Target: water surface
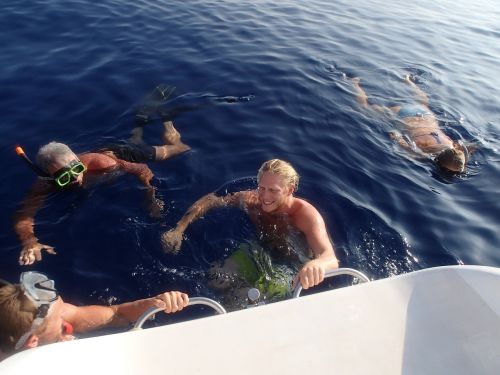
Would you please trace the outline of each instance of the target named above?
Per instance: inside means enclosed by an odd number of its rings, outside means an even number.
[[[302,177],[298,195],[313,203],[323,214],[342,266],[359,269],[375,279],[442,265],[471,264],[500,266],[499,241],[500,127],[498,62],[500,58],[499,10],[493,1],[420,1],[304,1],[112,1],[3,0],[0,18],[0,85],[2,198],[0,277],[15,281],[22,270],[31,269],[48,273],[66,298],[75,303],[121,302],[171,289],[217,298],[206,282],[208,264],[229,255],[241,242],[253,236],[253,228],[244,215],[236,210],[216,210],[190,226],[180,255],[164,255],[159,240],[160,233],[172,227],[193,201],[229,182],[254,176],[263,161],[276,157],[291,161]],[[78,152],[90,150],[106,141],[128,137],[136,105],[158,82],[177,86],[177,95],[190,104],[206,97],[241,96],[251,99],[232,103],[216,102],[176,113],[174,122],[192,151],[162,163],[150,164],[156,176],[154,182],[167,207],[163,219],[150,219],[144,206],[143,191],[134,177],[126,176],[79,191],[51,196],[36,217],[36,233],[41,242],[56,246],[57,256],[44,255],[44,261],[28,268],[16,265],[20,247],[12,230],[12,216],[35,177],[14,154],[14,144],[21,144],[33,157],[39,146],[54,139],[66,143]],[[442,176],[429,161],[410,158],[388,138],[392,124],[358,107],[348,77],[359,76],[370,97],[384,103],[412,98],[401,77],[408,73],[415,75],[449,135],[480,144],[466,175],[455,177]],[[146,141],[155,142],[160,135],[159,122],[147,126]]]

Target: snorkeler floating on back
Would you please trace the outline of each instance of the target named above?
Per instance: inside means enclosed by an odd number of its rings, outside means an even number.
[[[388,107],[381,105],[369,104],[367,94],[360,85],[360,77],[352,78],[352,82],[357,93],[357,101],[362,105],[376,110],[380,112],[385,112],[389,111],[393,114],[397,116],[399,121],[406,126],[403,133],[395,132],[391,132],[391,138],[395,139],[405,149],[414,153],[433,157],[436,164],[441,168],[447,171],[455,173],[460,173],[464,172],[469,156],[475,149],[464,145],[461,141],[454,141],[440,129],[436,116],[428,106],[428,98],[425,92],[417,86],[410,76],[406,75],[403,80],[414,89],[417,96],[417,103],[412,105],[401,105]]]
[[[55,254],[54,247],[39,243],[34,233],[34,220],[37,210],[41,207],[46,196],[51,192],[84,185],[88,175],[102,175],[110,172],[119,171],[134,174],[146,188],[150,214],[156,217],[160,216],[163,206],[163,202],[155,197],[155,189],[150,182],[153,176],[152,170],[144,163],[151,161],[158,161],[165,160],[191,149],[181,141],[181,136],[168,119],[164,119],[163,145],[153,146],[145,144],[142,138],[144,125],[149,122],[150,118],[156,111],[159,104],[167,99],[174,89],[160,84],[149,96],[145,104],[140,107],[135,119],[135,127],[132,131],[132,135],[128,142],[109,145],[96,151],[76,154],[65,144],[52,142],[40,148],[36,158],[36,164],[31,162],[20,147],[15,150],[39,177],[14,217],[14,228],[23,246],[18,260],[21,265],[28,265],[41,260],[41,252],[45,249],[48,253]]]

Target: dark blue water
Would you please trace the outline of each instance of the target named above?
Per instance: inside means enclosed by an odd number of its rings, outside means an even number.
[[[499,10],[494,1],[401,1],[390,3],[376,0],[344,1],[145,1],[3,0],[0,15],[0,84],[2,200],[0,277],[15,281],[22,270],[33,269],[49,273],[66,299],[76,303],[120,302],[172,289],[184,290],[193,295],[217,297],[207,286],[208,263],[226,256],[242,241],[253,237],[253,228],[242,213],[228,209],[214,211],[191,226],[180,255],[163,254],[158,235],[171,228],[195,199],[234,180],[253,176],[263,161],[276,157],[291,161],[302,177],[298,193],[317,207],[324,216],[342,266],[357,268],[375,279],[441,265],[472,264],[500,266],[499,238],[500,208],[500,80],[497,69],[500,58]],[[77,152],[87,151],[109,140],[128,137],[136,104],[159,82],[176,86],[178,99],[189,104],[209,96],[248,96],[251,100],[232,103],[217,102],[175,113],[175,124],[192,151],[162,163],[151,164],[160,197],[166,202],[166,217],[154,220],[147,215],[142,188],[132,176],[125,176],[78,191],[51,196],[36,217],[36,233],[42,243],[54,245],[59,255],[45,255],[42,262],[26,268],[16,264],[20,248],[11,225],[13,214],[35,177],[13,152],[17,142],[33,157],[39,146],[53,140],[67,143]],[[376,100],[389,102],[412,97],[401,78],[406,73],[414,74],[429,97],[431,106],[450,135],[481,144],[466,175],[458,177],[442,176],[429,161],[412,159],[387,137],[392,124],[358,108],[348,76],[360,76],[368,94]],[[147,126],[146,140],[153,143],[160,137],[160,122]]]

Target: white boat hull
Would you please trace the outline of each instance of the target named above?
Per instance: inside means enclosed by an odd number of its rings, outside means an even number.
[[[500,374],[500,268],[473,266],[453,266],[429,269],[373,282],[316,294],[236,312],[160,327],[44,346],[16,354],[0,363],[0,374],[8,375],[36,373],[47,374],[121,374],[318,374],[322,373],[341,374]]]

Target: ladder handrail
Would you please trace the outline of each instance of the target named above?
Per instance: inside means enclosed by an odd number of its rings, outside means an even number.
[[[204,297],[194,297],[189,300],[188,306],[197,305],[205,305],[211,307],[219,314],[223,314],[227,313],[223,306],[217,302],[211,299]],[[152,307],[148,309],[139,317],[131,330],[141,330],[143,325],[145,321],[155,314],[161,311],[164,311],[164,308],[158,307]]]
[[[342,275],[350,275],[359,279],[362,283],[366,282],[370,282],[370,279],[366,275],[361,272],[354,269],[348,268],[339,268],[335,269],[325,272],[325,278]],[[293,298],[299,297],[302,290],[302,286],[299,280],[293,292]]]

